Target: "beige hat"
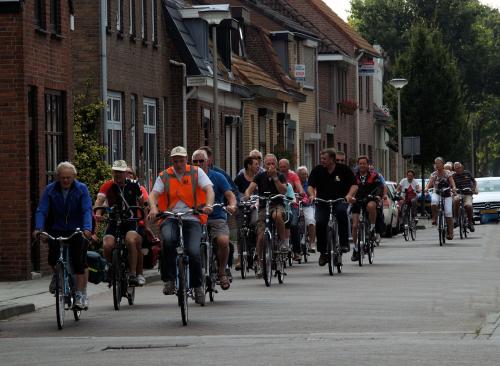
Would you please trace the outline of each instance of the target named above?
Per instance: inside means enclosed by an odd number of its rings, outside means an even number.
[[[178,147],[174,147],[171,151],[170,157],[178,156],[187,157],[187,152],[185,148],[181,146],[176,146]]]
[[[128,166],[126,162],[123,160],[117,160],[115,161],[114,161],[112,166],[112,170],[125,172],[126,171]]]

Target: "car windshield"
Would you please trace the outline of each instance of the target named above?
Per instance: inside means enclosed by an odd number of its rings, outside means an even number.
[[[481,192],[500,192],[500,180],[495,180],[491,179],[493,180],[477,180],[478,187],[478,191]]]

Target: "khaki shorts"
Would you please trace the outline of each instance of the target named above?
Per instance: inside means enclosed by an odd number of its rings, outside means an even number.
[[[472,195],[462,195],[462,196],[464,200],[464,206],[467,206],[472,207],[473,203],[473,200]],[[454,199],[457,203],[459,201],[459,197],[458,195],[454,197]]]
[[[208,220],[207,226],[208,226],[209,233],[211,237],[212,238],[216,238],[222,235],[230,236],[229,235],[229,228],[226,220],[222,219],[216,219],[212,220]]]
[[[257,229],[257,233],[260,234],[264,232],[265,228],[265,209],[259,209],[258,218]],[[273,216],[274,212],[276,212],[281,215],[284,220],[285,216],[285,213],[283,204],[276,204],[270,206],[270,213],[271,217]]]

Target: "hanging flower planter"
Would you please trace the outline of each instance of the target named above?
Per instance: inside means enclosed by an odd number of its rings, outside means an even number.
[[[351,115],[353,115],[357,108],[357,104],[355,101],[349,100],[343,100],[338,103],[338,106],[340,113]]]

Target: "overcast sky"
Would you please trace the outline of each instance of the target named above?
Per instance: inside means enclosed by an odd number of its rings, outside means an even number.
[[[346,21],[347,20],[348,12],[349,8],[350,10],[350,0],[322,0],[326,3],[343,19]],[[485,4],[498,9],[500,8],[500,0],[480,0],[481,3]]]

